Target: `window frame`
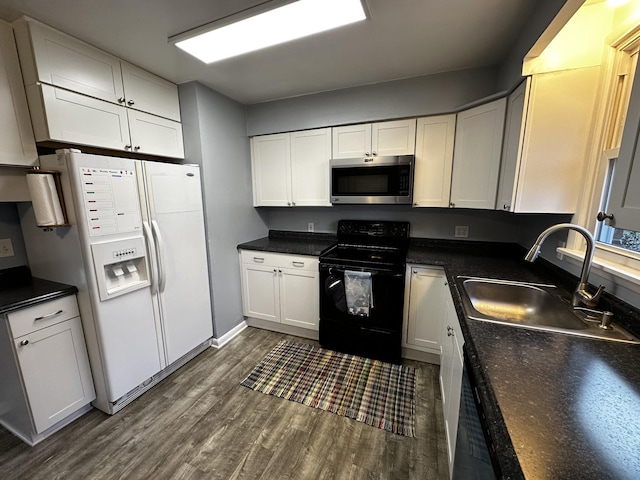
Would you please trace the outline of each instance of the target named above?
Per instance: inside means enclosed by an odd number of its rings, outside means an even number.
[[[628,104],[631,91],[633,67],[634,63],[631,57],[635,55],[637,59],[640,48],[640,24],[609,42],[603,56],[600,103],[595,113],[594,132],[584,183],[583,195],[579,201],[573,221],[584,226],[595,234],[598,228],[596,217],[603,202],[603,196],[607,190],[605,183],[610,161],[618,157],[621,134],[615,124],[621,119],[619,114],[621,97]],[[640,294],[640,253],[635,252],[596,241],[592,269],[600,276]],[[562,260],[565,255],[568,261],[577,266],[581,265],[585,257],[586,243],[582,236],[570,231],[566,247],[557,247],[558,258]],[[620,80],[620,75],[626,75],[624,89],[622,93],[616,87]]]

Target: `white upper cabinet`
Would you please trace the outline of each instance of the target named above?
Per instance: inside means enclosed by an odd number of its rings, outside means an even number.
[[[416,149],[414,183],[414,206],[421,207],[448,207],[451,183],[456,116],[452,114],[449,115],[419,118],[417,122]]]
[[[291,206],[291,179],[290,156],[290,138],[289,133],[260,136],[251,138],[251,149],[252,171],[254,206]]]
[[[146,112],[178,122],[181,121],[178,96],[178,90],[176,85],[146,71],[129,63],[122,61],[121,64],[126,103],[128,107]]]
[[[184,158],[184,150],[182,130],[181,124],[164,118],[138,111],[127,109],[127,114],[130,136],[129,148],[124,148],[134,152],[152,155],[158,155],[177,158]]]
[[[329,164],[331,151],[331,128],[320,129],[254,137],[251,140],[252,169],[254,206],[330,206]]]
[[[31,19],[25,18],[15,22],[16,37],[32,119],[37,142],[53,141],[177,158],[184,157],[177,86],[165,80],[70,36]]]
[[[20,68],[12,29],[10,25],[0,21],[0,130],[2,134],[0,145],[0,165],[9,165],[30,166],[37,164],[37,152],[29,115],[25,92],[21,76]]]
[[[336,159],[347,158],[355,158],[371,155],[371,124],[361,124],[357,125],[351,125],[332,128],[333,144],[332,158]]]
[[[532,75],[509,96],[508,103],[499,193],[496,208],[519,213],[570,213],[575,212],[582,182],[582,172],[587,158],[600,72],[599,67],[589,67]]]
[[[39,81],[113,103],[124,97],[120,62],[117,58],[61,32],[29,19],[22,19],[15,23],[16,38],[22,63],[24,82],[26,86]]]
[[[36,141],[40,142],[50,140],[55,140],[67,143],[79,145],[97,146],[117,150],[127,150],[126,146],[130,144],[129,130],[126,109],[114,104],[45,84],[34,84],[25,86],[29,102]]]
[[[460,208],[494,209],[495,205],[498,182],[506,104],[506,99],[502,98],[470,109],[457,114],[450,206]]]
[[[292,202],[297,206],[330,206],[330,170],[329,165],[331,149],[331,132],[329,128],[295,132],[290,133],[291,163],[291,184]]]
[[[335,127],[332,129],[333,141],[332,158],[336,159],[353,158],[374,156],[413,155],[415,151],[416,119],[403,120]]]

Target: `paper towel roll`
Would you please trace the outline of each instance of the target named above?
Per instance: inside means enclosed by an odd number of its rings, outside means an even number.
[[[40,226],[47,226],[60,225],[65,223],[64,216],[54,180],[53,175],[49,174],[27,174],[27,183],[30,193],[37,225]]]

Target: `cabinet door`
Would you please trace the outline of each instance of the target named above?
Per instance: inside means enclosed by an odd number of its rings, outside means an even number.
[[[442,325],[442,352],[440,372],[440,381],[447,446],[450,477],[453,469],[454,462],[462,383],[463,365],[463,354],[462,348],[464,343],[462,334],[453,303],[449,291],[444,289],[445,320]]]
[[[454,334],[452,340],[451,387],[450,385],[449,403],[445,420],[445,428],[448,444],[449,471],[452,471],[455,458],[455,452],[457,439],[459,415],[460,404],[462,389],[463,361],[462,341],[461,336]]]
[[[382,156],[405,155],[412,155],[415,153],[416,131],[416,119],[410,119],[406,120],[391,121],[372,124],[371,135],[372,155]]]
[[[0,20],[0,131],[2,131],[2,141],[0,145],[0,164],[28,166],[37,164],[37,154],[34,137],[31,125],[24,87],[17,55],[13,32],[9,25]]]
[[[82,329],[79,316],[75,318],[14,339],[15,346],[26,392],[37,434],[42,432],[78,409],[94,400],[95,396]]]
[[[120,106],[50,86],[45,84],[38,85],[30,85],[26,87],[36,137],[36,141],[53,140],[80,145],[86,145],[106,148],[123,151],[130,143],[126,109]]]
[[[443,318],[445,313],[443,300],[444,272],[440,269],[422,268],[412,267],[411,272],[408,319],[406,337],[406,343],[411,346],[419,347],[440,355],[440,341]]]
[[[333,136],[332,149],[333,153],[332,158],[336,159],[357,158],[372,155],[371,146],[372,135],[371,124],[358,124],[332,128],[332,138]]]
[[[153,115],[131,109],[127,109],[127,114],[131,138],[131,150],[134,152],[176,158],[184,159],[184,149],[183,142],[182,127],[180,123]]]
[[[496,209],[500,210],[513,211],[516,190],[515,185],[518,174],[519,159],[520,158],[525,125],[525,115],[528,99],[530,80],[529,76],[526,81],[522,82],[518,87],[507,99],[506,116],[500,175]]]
[[[452,206],[460,208],[471,208],[494,209],[497,191],[506,103],[504,98],[461,112],[457,116],[451,194],[451,200]]]
[[[526,122],[517,179],[514,211],[520,213],[575,213],[582,187],[582,177],[587,164],[593,130],[592,125],[597,103],[601,72],[601,66],[597,66],[533,75],[531,85],[526,112]]]
[[[330,168],[331,146],[331,128],[294,132],[290,133],[291,151],[291,180],[292,204],[296,206],[331,206],[330,197]]]
[[[319,276],[318,272],[287,269],[279,269],[281,323],[317,331],[319,323]]]
[[[455,114],[442,116],[421,118],[417,120],[416,150],[414,184],[414,206],[425,207],[448,207],[450,194],[455,132]]]
[[[178,94],[178,90],[176,85],[133,65],[126,62],[121,62],[124,90],[126,102],[128,107],[146,112],[179,122],[180,122],[180,114]]]
[[[246,316],[276,322],[280,322],[280,305],[277,270],[276,267],[245,264],[242,265],[243,313]]]
[[[251,152],[254,206],[291,206],[291,178],[290,155],[290,138],[289,133],[284,134],[268,135],[251,138]]]
[[[122,76],[119,59],[70,36],[32,20],[27,20],[16,23],[16,34],[26,85],[39,81],[113,103],[117,103],[123,96]]]

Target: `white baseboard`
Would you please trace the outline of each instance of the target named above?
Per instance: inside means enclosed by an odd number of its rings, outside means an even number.
[[[246,321],[242,321],[241,323],[225,334],[218,338],[213,338],[211,347],[216,348],[220,348],[230,341],[238,335],[245,329],[246,329],[248,325]]]
[[[318,330],[312,330],[265,320],[250,317],[246,317],[249,326],[268,330],[314,340],[319,340],[319,334]]]
[[[427,363],[438,365],[440,364],[440,355],[434,353],[416,350],[406,347],[402,347],[402,358]]]

